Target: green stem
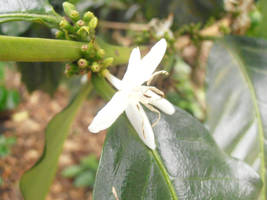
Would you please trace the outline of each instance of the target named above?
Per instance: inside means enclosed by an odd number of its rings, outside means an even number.
[[[71,41],[61,40],[46,39],[36,38],[14,37],[8,36],[0,36],[0,45],[1,43],[0,52],[0,61],[7,61],[30,62],[53,62],[68,61],[72,61],[77,59],[81,57],[80,48],[83,43]]]
[[[18,37],[6,36],[0,36],[0,61],[6,61],[29,62],[62,62],[73,61],[78,59],[82,56],[80,50],[81,46],[86,43],[74,41],[60,40],[51,39],[33,38]],[[108,44],[102,40],[97,39],[98,45],[106,51],[105,57],[114,57],[114,64],[123,64],[127,63],[130,55],[131,48],[126,47],[122,47]]]

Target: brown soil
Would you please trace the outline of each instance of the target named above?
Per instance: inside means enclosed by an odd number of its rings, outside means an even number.
[[[30,94],[26,91],[25,87],[21,84],[19,75],[13,72],[8,81],[12,87],[18,87],[22,98],[21,103],[9,120],[5,121],[4,124],[8,131],[4,132],[4,136],[15,136],[17,140],[16,144],[12,148],[10,154],[0,160],[0,175],[3,179],[4,183],[0,188],[0,200],[22,200],[18,184],[21,175],[37,161],[43,151],[44,139],[44,131],[47,124],[52,117],[63,109],[68,104],[69,94],[67,88],[62,86],[58,90],[53,98],[41,91],[37,91]],[[75,188],[72,184],[72,180],[62,177],[60,173],[67,166],[79,163],[80,159],[90,154],[94,154],[100,157],[100,155],[105,135],[104,133],[94,135],[88,132],[87,128],[96,111],[102,106],[103,102],[98,100],[91,100],[84,103],[74,123],[68,138],[65,142],[64,149],[59,161],[59,168],[53,184],[48,195],[47,200],[90,200],[92,191],[85,188]]]

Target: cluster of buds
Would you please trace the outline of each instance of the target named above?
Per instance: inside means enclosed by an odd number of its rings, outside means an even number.
[[[82,57],[74,62],[66,64],[65,72],[66,76],[71,77],[69,76],[76,75],[81,75],[86,74],[90,72],[99,72],[105,69],[112,64],[114,58],[110,57],[105,57],[105,51],[97,45],[95,38],[95,30],[98,24],[98,20],[92,12],[88,11],[82,15],[79,13],[74,5],[68,2],[64,2],[63,5],[64,11],[66,15],[60,22],[59,25],[60,30],[56,34],[57,39],[63,39],[80,41],[87,42],[87,44],[82,45],[81,49],[81,53]]]
[[[98,20],[92,12],[88,11],[81,16],[74,5],[68,2],[64,2],[63,4],[63,8],[66,15],[60,22],[59,25],[60,30],[56,33],[56,38],[61,39],[74,40],[81,41],[85,41],[87,42],[95,38],[95,28],[97,27],[98,21]]]
[[[94,40],[93,40],[86,44],[82,45],[81,50],[82,58],[81,58],[77,61],[73,63],[69,64],[66,65],[65,74],[69,77],[73,75],[85,74],[89,72],[99,72],[105,69],[112,64],[113,60],[113,57],[106,57],[105,59],[105,51],[96,44]]]

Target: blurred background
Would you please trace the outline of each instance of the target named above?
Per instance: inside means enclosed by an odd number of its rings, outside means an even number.
[[[168,40],[169,48],[160,68],[170,72],[170,77],[159,77],[155,83],[158,88],[164,91],[168,99],[174,104],[187,111],[204,123],[206,115],[205,96],[205,67],[209,51],[212,44],[212,39],[223,35],[232,34],[267,38],[267,25],[263,23],[267,16],[267,1],[239,0],[72,0],[68,1],[75,4],[80,12],[91,10],[99,19],[99,25],[96,34],[110,43],[124,46],[151,45],[156,42],[159,38],[164,37]],[[81,83],[81,76],[66,78],[64,74],[64,63],[28,63],[0,62],[0,200],[21,200],[18,184],[20,176],[36,162],[43,151],[44,139],[44,131],[47,124],[52,117],[66,106],[71,98],[80,87]],[[96,112],[103,106],[104,102],[96,93],[92,93],[84,104],[73,126],[70,134],[64,145],[64,149],[59,161],[59,168],[57,175],[47,199],[60,200],[90,200],[92,196],[92,190],[103,143],[105,138],[105,132],[95,135],[88,132],[87,128]],[[38,24],[27,22],[11,22],[0,25],[0,34],[30,37],[55,38],[55,31]],[[62,0],[49,0],[59,14],[63,14]],[[124,73],[126,65],[111,68],[113,74],[121,78]]]

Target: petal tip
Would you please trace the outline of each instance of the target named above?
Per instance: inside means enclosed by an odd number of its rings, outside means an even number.
[[[98,133],[100,130],[99,131],[96,127],[92,126],[92,124],[89,126],[88,127],[89,132],[94,133]]]

